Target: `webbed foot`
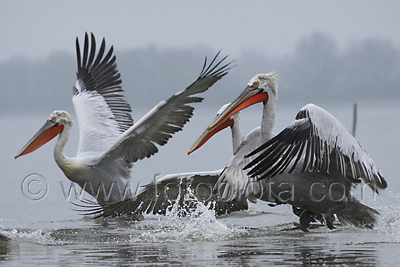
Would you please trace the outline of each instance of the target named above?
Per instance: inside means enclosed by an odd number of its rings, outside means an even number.
[[[346,204],[344,203],[339,203],[339,204],[333,207],[330,207],[328,210],[324,215],[325,220],[328,228],[332,230],[332,229],[336,229],[333,224],[333,223],[335,220],[334,214],[341,210],[345,208]]]
[[[310,223],[313,222],[321,221],[322,217],[320,214],[311,211],[300,209],[298,208],[293,206],[293,213],[300,217],[300,227],[304,232],[308,232],[308,228],[310,227]]]

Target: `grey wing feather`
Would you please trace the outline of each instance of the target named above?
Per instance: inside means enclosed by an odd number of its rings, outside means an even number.
[[[347,178],[353,183],[358,183],[360,178],[372,188],[376,192],[387,187],[387,182],[364,149],[339,121],[326,111],[312,104],[308,104],[300,110],[296,117],[295,121],[276,136],[262,145],[247,156],[252,156],[260,153],[256,158],[245,167],[245,169],[252,168],[248,174],[252,177],[259,176],[259,179],[267,178],[281,174],[290,167],[288,172],[292,173],[298,163],[302,164],[301,174],[306,171],[329,172],[334,171]]]
[[[103,158],[117,158],[123,156],[127,162],[132,163],[145,157],[149,157],[158,152],[156,144],[161,146],[167,143],[174,133],[180,131],[193,114],[194,108],[188,104],[200,102],[204,99],[195,95],[204,92],[220,79],[225,76],[230,68],[228,63],[220,67],[223,63],[226,57],[216,63],[219,52],[207,68],[206,60],[202,71],[197,80],[184,90],[175,94],[165,101],[162,101],[134,125],[119,137],[111,148],[104,154]]]
[[[248,203],[246,197],[241,200],[227,203],[219,198],[212,190],[212,189],[218,178],[221,170],[212,172],[192,173],[169,175],[165,176],[158,180],[144,186],[137,196],[133,198],[113,204],[105,205],[94,210],[90,214],[99,217],[109,217],[144,214],[157,214],[166,215],[167,211],[171,211],[175,204],[179,216],[184,216],[193,212],[201,201],[205,206],[212,202],[209,208],[215,210],[217,215],[229,214],[235,211],[248,210]]]
[[[108,53],[104,57],[105,47],[105,41],[104,37],[96,57],[96,42],[93,33],[91,35],[91,46],[89,52],[89,38],[86,32],[85,37],[83,53],[81,59],[81,53],[78,38],[76,40],[77,66],[77,86],[74,87],[74,94],[77,95],[87,92],[95,92],[103,97],[118,124],[119,131],[123,132],[133,125],[133,120],[131,114],[131,108],[129,104],[125,99],[123,93],[124,91],[121,86],[122,82],[117,68],[115,54],[113,57],[113,48],[112,45]]]

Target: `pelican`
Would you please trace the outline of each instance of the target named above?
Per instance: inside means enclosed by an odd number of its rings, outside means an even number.
[[[225,173],[227,168],[213,171],[196,172],[169,174],[161,177],[146,185],[133,197],[120,202],[101,206],[95,204],[83,205],[77,205],[86,209],[81,211],[86,215],[95,215],[95,218],[100,217],[130,216],[134,217],[138,217],[142,214],[147,213],[166,215],[167,210],[171,211],[175,204],[181,215],[185,215],[191,212],[198,202],[202,202],[205,205],[212,203],[209,207],[215,211],[216,215],[220,215],[229,214],[233,212],[248,209],[247,196],[241,196],[234,200],[228,203],[213,192],[213,188],[220,176]],[[238,112],[223,123],[210,135],[207,130],[204,134],[204,138],[199,138],[199,142],[203,142],[196,149],[206,142],[215,133],[229,126],[231,126],[233,154],[236,155],[240,147],[247,147],[246,142],[242,142],[241,131],[239,125],[240,117]],[[258,147],[258,143],[251,146],[251,149],[245,149],[249,153]],[[229,104],[226,104],[218,111],[217,116],[227,108]],[[242,168],[251,160],[245,159]],[[241,153],[241,159],[245,155]],[[188,194],[191,198],[185,198]],[[258,183],[264,182],[260,180]],[[249,199],[254,202],[254,199]]]
[[[217,62],[218,53],[207,67],[207,58],[198,78],[185,89],[173,95],[169,99],[162,101],[134,124],[129,103],[124,99],[120,76],[116,64],[116,58],[113,54],[113,46],[105,56],[105,39],[103,38],[100,48],[96,56],[96,46],[95,37],[91,33],[91,46],[89,42],[89,38],[86,32],[82,56],[80,50],[78,38],[76,40],[77,63],[78,67],[76,84],[73,88],[73,102],[78,121],[80,132],[79,146],[76,157],[69,157],[63,154],[63,149],[67,142],[72,126],[72,119],[66,111],[53,111],[44,125],[22,149],[15,157],[16,158],[34,151],[58,135],[54,151],[54,157],[57,164],[69,180],[76,183],[96,199],[100,205],[118,202],[133,197],[131,190],[124,190],[134,162],[151,156],[158,152],[157,145],[161,146],[166,144],[173,134],[181,130],[186,122],[191,118],[194,108],[189,104],[203,101],[201,97],[195,95],[204,92],[220,79],[225,76],[230,68],[230,63],[223,63],[226,57]]]
[[[214,192],[219,192],[222,199],[229,203],[241,200],[243,197],[256,204],[257,199],[268,202],[269,207],[284,204],[275,196],[268,191],[269,187],[263,179],[258,180],[252,177],[248,178],[247,171],[243,169],[247,165],[257,156],[246,156],[260,146],[261,127],[257,127],[250,132],[245,138],[242,138],[242,134],[240,126],[240,111],[238,111],[217,126],[210,130],[206,129],[199,137],[188,151],[188,155],[200,148],[203,145],[213,136],[224,129],[230,127],[231,131],[233,150],[233,156],[229,162],[220,174],[219,181],[214,187]],[[303,230],[306,230],[311,222],[322,221],[321,215],[313,212],[300,209],[293,206],[293,212],[300,217],[300,225]],[[216,118],[230,106],[230,103],[223,105],[218,112]],[[227,180],[231,186],[226,187]]]
[[[275,120],[275,108],[278,95],[277,73],[259,74],[251,79],[242,93],[218,116],[207,126],[207,131],[213,131],[235,113],[259,102],[263,102],[263,112],[259,138],[259,148],[248,154],[252,161],[243,168],[246,170],[250,169],[247,176],[221,176],[217,182],[215,188],[223,199],[235,200],[245,189],[247,194],[251,194],[251,187],[246,187],[249,183],[249,179],[261,179],[266,181],[267,188],[263,192],[283,203],[289,204],[302,211],[309,211],[300,215],[301,229],[307,231],[310,214],[317,215],[321,213],[329,229],[334,229],[334,213],[342,223],[365,228],[373,228],[379,213],[373,209],[362,204],[351,195],[351,189],[362,181],[377,193],[388,186],[380,171],[362,146],[336,118],[322,108],[312,104],[305,105],[298,113],[294,122],[274,137],[272,130]]]

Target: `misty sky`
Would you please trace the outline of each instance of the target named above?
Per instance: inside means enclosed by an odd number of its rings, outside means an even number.
[[[400,46],[400,1],[372,1],[368,0],[346,1],[227,1],[151,1],[54,1],[2,1],[0,12],[0,63],[15,56],[41,59],[57,49],[75,54],[75,37],[83,38],[85,31],[94,32],[97,38],[103,37],[118,50],[124,50],[152,45],[162,48],[183,48],[198,45],[208,46],[232,55],[245,51],[254,50],[269,56],[289,54],[293,51],[298,40],[303,37],[316,31],[329,34],[342,46],[368,38],[379,38],[393,42],[396,46]]]

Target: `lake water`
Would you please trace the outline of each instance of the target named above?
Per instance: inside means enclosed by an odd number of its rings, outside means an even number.
[[[250,210],[228,216],[218,217],[201,205],[196,216],[181,218],[172,213],[167,216],[146,215],[143,221],[132,221],[125,218],[113,219],[93,219],[81,216],[67,199],[70,183],[56,165],[53,158],[54,140],[33,153],[14,160],[14,156],[42,125],[51,112],[19,115],[1,115],[0,126],[1,133],[0,226],[0,234],[11,239],[7,241],[0,240],[0,265],[11,266],[35,265],[46,266],[74,266],[81,265],[112,266],[145,265],[239,265],[243,266],[332,264],[337,265],[384,266],[397,265],[400,259],[400,183],[397,175],[400,169],[398,153],[400,128],[400,103],[397,101],[358,103],[357,138],[380,168],[390,186],[376,197],[370,192],[364,192],[362,202],[378,210],[381,214],[377,227],[373,230],[364,230],[349,226],[337,225],[336,230],[330,230],[325,226],[316,226],[305,234],[297,227],[298,219],[288,206],[270,207],[265,203],[252,204]],[[136,163],[133,169],[131,184],[143,185],[151,181],[157,173],[167,174],[181,172],[215,170],[224,167],[232,155],[230,132],[226,130],[215,137],[199,150],[187,157],[186,152],[214,116],[219,107],[207,107],[197,104],[194,116],[189,124],[153,157]],[[292,122],[302,104],[285,104],[278,102],[275,132],[279,131]],[[352,103],[316,103],[329,111],[351,130],[352,123]],[[242,112],[242,130],[244,135],[261,123],[261,104]],[[78,128],[76,123],[64,153],[71,156],[75,155],[78,142]],[[143,111],[133,114],[137,122]],[[27,192],[27,183],[33,178],[33,182]]]

